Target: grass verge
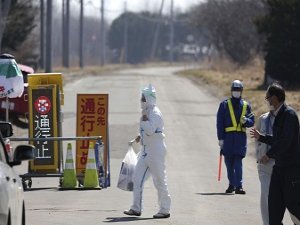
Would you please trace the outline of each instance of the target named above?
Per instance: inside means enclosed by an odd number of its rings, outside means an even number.
[[[231,82],[236,79],[241,80],[244,85],[243,98],[251,103],[252,109],[257,119],[259,115],[260,115],[268,110],[266,104],[264,100],[266,89],[261,88],[264,78],[264,70],[262,64],[257,63],[245,67],[232,70],[228,70],[223,71],[218,69],[201,69],[187,70],[180,73],[180,74],[189,78],[200,85],[205,86],[205,88],[209,89],[212,94],[216,96],[222,100],[226,97],[230,97],[230,90]],[[300,111],[300,97],[297,90],[286,90],[286,100],[287,104],[291,106],[298,112]]]

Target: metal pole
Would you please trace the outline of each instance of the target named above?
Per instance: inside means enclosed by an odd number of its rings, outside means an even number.
[[[124,14],[125,16],[124,21],[125,19],[124,24],[124,61],[122,61],[126,64],[127,63],[127,59],[128,43],[128,25],[127,10],[127,3],[125,0],[124,5]]]
[[[104,20],[104,0],[101,0],[101,29],[100,27],[101,31],[101,51],[100,55],[101,53],[100,59],[101,57],[101,65],[102,67],[105,63],[105,37]]]
[[[52,0],[47,0],[47,17],[46,22],[47,20],[46,35],[46,59],[45,72],[49,73],[52,72]]]
[[[155,57],[155,56],[157,45],[158,38],[160,29],[160,25],[161,21],[160,21],[162,17],[162,13],[164,4],[164,0],[162,0],[159,13],[159,20],[156,25],[153,41],[152,46],[151,53],[151,57],[152,61]]]
[[[68,69],[70,65],[69,58],[69,52],[70,46],[69,48],[70,44],[69,46],[70,38],[70,31],[69,33],[70,29],[70,0],[67,0],[66,11],[66,37],[65,41],[66,41],[65,45],[66,49],[65,48],[66,52],[66,65],[65,65]]]
[[[39,64],[40,62],[40,67],[43,69],[45,67],[44,46],[44,0],[40,0],[40,60]]]
[[[9,110],[10,106],[9,99],[10,98],[6,97],[6,122],[10,121],[9,120]]]
[[[66,20],[65,22],[66,18],[66,0],[62,0],[62,44],[61,42],[62,46],[61,45],[62,53],[61,55],[62,59],[62,66],[65,66],[65,57],[66,59],[65,54],[66,54],[65,50],[65,46],[66,40],[65,42],[66,36],[65,32],[66,28]]]
[[[64,17],[63,22],[64,20],[63,27],[63,62],[63,66],[69,68],[69,33],[70,15],[70,0],[65,0],[64,3],[63,11]]]
[[[12,141],[60,141],[77,140],[96,140],[100,141],[101,144],[102,142],[102,136],[90,136],[86,137],[56,137],[38,138],[12,138],[14,137],[8,138]]]
[[[170,47],[169,54],[169,62],[172,63],[173,63],[174,59],[173,57],[174,43],[174,12],[173,8],[174,8],[173,0],[171,0],[170,17],[170,38],[169,43]]]
[[[80,68],[83,68],[84,67],[83,50],[83,21],[84,7],[83,0],[80,0],[80,27],[79,36],[80,38],[79,43],[80,41],[79,46],[80,44],[79,49],[79,64]]]

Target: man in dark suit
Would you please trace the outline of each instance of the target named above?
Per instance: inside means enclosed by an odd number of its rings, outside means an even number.
[[[295,224],[299,224],[300,216],[300,159],[299,136],[299,120],[296,111],[285,104],[285,91],[279,84],[275,83],[269,86],[266,95],[265,99],[268,105],[269,109],[274,111],[275,117],[273,128],[273,135],[263,135],[254,128],[250,131],[250,135],[259,141],[271,145],[270,149],[261,159],[261,163],[267,163],[272,158],[276,159],[271,178],[268,201],[269,213],[269,225],[282,225],[282,221],[286,208],[288,209]]]

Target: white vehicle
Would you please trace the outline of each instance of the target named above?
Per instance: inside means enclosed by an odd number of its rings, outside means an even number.
[[[12,125],[7,122],[0,122],[0,225],[25,225],[25,207],[22,182],[20,176],[14,171],[13,166],[21,164],[21,161],[25,160],[34,159],[34,146],[28,145],[21,145],[17,146],[15,150],[13,155],[13,159],[9,162],[9,156],[6,151],[4,139],[12,136],[13,134]]]

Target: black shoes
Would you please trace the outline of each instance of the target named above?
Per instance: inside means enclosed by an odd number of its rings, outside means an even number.
[[[247,193],[242,189],[244,188],[240,187],[235,190],[235,194],[240,194],[244,195]]]
[[[154,215],[153,214],[153,218],[159,219],[168,218],[170,217],[170,213],[158,213]]]
[[[130,209],[129,210],[125,210],[123,213],[130,216],[141,216],[141,212],[138,212],[134,210]]]
[[[230,185],[229,186],[225,192],[225,193],[230,194],[234,192],[236,193],[234,194],[242,194],[243,195],[247,193],[243,190],[243,188],[242,187],[236,188],[234,186]]]
[[[235,190],[234,186],[230,185],[229,186],[225,192],[226,193],[233,193]]]

